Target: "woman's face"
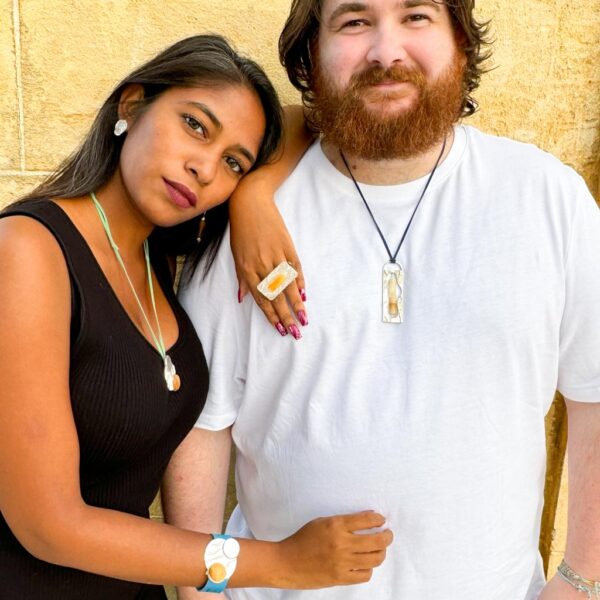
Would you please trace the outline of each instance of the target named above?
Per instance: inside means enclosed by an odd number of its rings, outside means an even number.
[[[129,127],[120,157],[120,171],[124,186],[133,204],[143,217],[153,225],[169,227],[190,219],[223,202],[229,197],[242,177],[254,164],[265,130],[265,117],[261,103],[255,92],[242,85],[224,85],[219,87],[191,88],[171,88],[164,93],[134,120],[129,119]],[[125,92],[124,97],[133,101],[140,92],[134,88]]]

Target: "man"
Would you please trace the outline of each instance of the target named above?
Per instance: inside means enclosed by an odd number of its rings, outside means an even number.
[[[538,544],[545,464],[544,419],[556,387],[568,398],[570,477],[569,535],[565,563],[584,579],[600,580],[600,504],[596,493],[600,462],[600,212],[581,179],[561,162],[533,147],[484,134],[456,122],[475,111],[470,93],[478,86],[486,29],[474,20],[472,0],[437,2],[426,0],[295,0],[280,42],[285,67],[311,108],[309,117],[322,134],[277,194],[276,201],[296,244],[311,291],[311,321],[300,344],[280,340],[254,304],[235,305],[235,271],[225,243],[208,278],[191,286],[183,298],[202,338],[211,368],[211,389],[188,457],[205,444],[222,458],[194,466],[201,483],[187,482],[173,512],[195,511],[185,524],[204,529],[216,526],[224,483],[230,427],[237,451],[237,506],[228,525],[229,534],[281,540],[312,517],[364,509],[380,510],[396,536],[384,563],[367,584],[319,591],[231,590],[232,600],[296,599],[393,600],[580,600],[575,574],[565,569],[545,586]]]

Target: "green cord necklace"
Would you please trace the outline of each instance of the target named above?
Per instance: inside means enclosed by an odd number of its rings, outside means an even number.
[[[156,308],[151,271],[148,242],[146,238],[143,243],[146,267],[148,286],[153,310],[157,328],[157,335],[154,331],[145,312],[130,278],[117,246],[112,236],[108,220],[106,214],[103,209],[94,192],[91,192],[91,196],[108,239],[110,245],[125,275],[141,313],[150,332],[155,346],[163,360],[164,364],[164,377],[169,391],[179,391],[181,384],[181,380],[170,357],[166,352]]]

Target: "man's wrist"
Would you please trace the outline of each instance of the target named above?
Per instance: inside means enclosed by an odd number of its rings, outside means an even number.
[[[557,569],[557,573],[560,578],[577,590],[584,593],[587,593],[589,598],[596,598],[600,599],[600,581],[590,579],[579,573],[575,570],[563,559]]]
[[[574,588],[557,574],[555,574],[546,584],[537,600],[586,600],[587,596]]]

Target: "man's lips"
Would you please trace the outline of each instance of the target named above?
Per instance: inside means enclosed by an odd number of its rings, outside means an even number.
[[[188,188],[183,184],[163,178],[168,193],[172,201],[177,205],[183,208],[195,207],[197,203],[197,196]]]
[[[388,81],[383,81],[371,84],[373,86],[371,87],[390,88],[397,87],[412,83],[410,81],[386,80]]]

